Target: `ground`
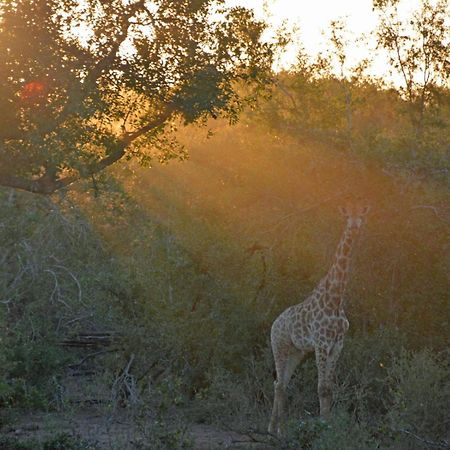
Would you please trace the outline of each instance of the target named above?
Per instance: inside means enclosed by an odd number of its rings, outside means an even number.
[[[57,434],[66,433],[77,436],[95,444],[95,450],[134,450],[138,448],[153,450],[145,444],[139,448],[139,442],[148,442],[143,439],[145,425],[144,421],[133,421],[130,415],[123,411],[112,414],[104,414],[97,406],[93,405],[73,412],[56,413],[58,412],[23,414],[18,415],[0,430],[1,435],[24,441],[35,439],[44,441]],[[195,449],[199,450],[263,448],[255,442],[255,437],[238,433],[234,431],[206,424],[187,423],[183,424],[175,423],[168,425],[168,429],[183,430],[185,437],[190,439]],[[149,427],[151,433],[152,423]]]
[[[119,402],[111,400],[111,388],[102,378],[91,371],[69,371],[60,382],[60,387],[64,395],[51,407],[57,411],[45,412],[27,412],[23,410],[0,410],[0,437],[14,438],[20,441],[38,440],[43,442],[59,434],[66,433],[94,443],[93,450],[163,450],[181,448],[179,442],[188,441],[193,442],[193,448],[197,450],[244,449],[251,445],[252,450],[257,447],[251,437],[229,429],[225,426],[215,426],[205,423],[195,423],[195,415],[187,408],[181,408],[171,411],[165,411],[163,415],[164,419],[157,420],[158,413],[151,408],[140,405],[134,408],[129,406],[125,408],[118,406]]]

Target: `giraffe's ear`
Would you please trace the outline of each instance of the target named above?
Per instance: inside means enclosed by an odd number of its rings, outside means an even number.
[[[344,216],[347,217],[349,215],[349,211],[348,207],[344,207],[340,206],[339,209],[340,213]]]
[[[366,215],[367,215],[370,210],[370,206],[367,205],[361,208],[361,215],[365,216]]]

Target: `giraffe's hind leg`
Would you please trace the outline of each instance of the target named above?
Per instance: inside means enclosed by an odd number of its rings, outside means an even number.
[[[305,354],[296,349],[292,344],[281,349],[273,348],[277,377],[274,383],[274,397],[272,414],[268,429],[269,433],[275,433],[279,435],[281,432],[281,426],[284,419],[286,396],[286,388],[296,368],[303,358]]]

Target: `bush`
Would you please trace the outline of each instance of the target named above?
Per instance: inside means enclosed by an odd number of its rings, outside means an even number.
[[[386,371],[400,351],[406,340],[403,334],[394,330],[384,328],[367,335],[360,334],[347,336],[345,342],[344,347],[337,366],[337,381],[334,402],[336,406],[347,411],[361,420],[366,420],[370,423],[377,420],[387,412],[384,400],[388,394],[387,375]]]
[[[376,448],[376,443],[367,424],[358,422],[355,418],[345,411],[339,410],[335,410],[330,421],[326,422],[319,418],[307,418],[301,421],[291,421],[287,423],[285,439],[286,443],[285,448],[295,450],[299,449],[306,450],[367,450]]]
[[[421,448],[428,441],[438,446],[446,440],[447,407],[450,402],[450,387],[446,377],[448,370],[445,361],[438,358],[429,351],[407,352],[401,344],[406,340],[398,331],[384,329],[367,336],[355,335],[348,338],[338,365],[338,373],[332,419],[326,423],[318,418],[317,372],[314,358],[308,358],[299,366],[288,387],[286,434],[281,443],[287,449],[371,449],[376,447],[398,449]],[[270,348],[266,347],[250,357],[239,372],[227,371],[219,367],[208,371],[208,386],[196,395],[196,419],[230,426],[243,431],[255,428],[265,433],[271,411],[273,395],[273,363]]]
[[[61,340],[82,330],[86,331],[98,328],[108,328],[118,315],[112,300],[114,289],[121,281],[117,268],[108,256],[97,237],[80,212],[67,202],[53,202],[43,198],[20,194],[7,196],[5,191],[0,191],[0,284],[0,407],[11,406],[50,408],[54,399],[54,386],[68,362],[74,355],[67,352],[60,344]]]
[[[386,417],[390,428],[400,436],[405,443],[405,448],[410,448],[411,441],[418,446],[422,443],[426,447],[426,441],[437,442],[442,442],[448,439],[448,405],[450,405],[450,383],[448,379],[448,361],[443,361],[428,350],[423,350],[416,353],[403,351],[401,355],[393,361],[392,367],[388,368],[387,380],[390,392],[387,403],[388,412]]]
[[[62,433],[43,441],[31,440],[22,441],[16,438],[0,437],[0,448],[3,450],[90,450],[96,447],[95,445],[77,437],[66,433]]]

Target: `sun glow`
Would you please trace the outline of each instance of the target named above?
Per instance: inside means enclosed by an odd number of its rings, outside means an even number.
[[[391,81],[395,84],[401,83],[399,77],[391,73],[392,67],[389,63],[387,56],[378,49],[374,33],[379,20],[378,14],[373,11],[373,0],[316,0],[312,2],[301,0],[225,0],[225,5],[229,7],[242,6],[253,10],[257,19],[267,22],[269,27],[266,37],[269,41],[279,29],[283,28],[292,33],[292,41],[278,56],[274,66],[275,71],[288,69],[296,64],[298,54],[301,49],[312,58],[331,49],[330,38],[330,25],[332,21],[341,20],[345,26],[346,52],[346,61],[345,66],[347,70],[357,65],[364,59],[370,59],[370,65],[367,70],[368,74]],[[93,30],[85,23],[81,21],[70,31],[78,36],[83,46],[87,47],[89,41],[93,36]],[[410,17],[411,13],[420,6],[421,0],[400,0],[398,7],[400,15],[404,17]],[[121,50],[123,54],[133,54],[133,47],[130,40],[126,40]],[[341,68],[334,67],[337,74]]]
[[[294,64],[299,50],[303,47],[307,54],[314,57],[329,48],[329,38],[327,34],[331,21],[342,20],[346,26],[348,42],[347,66],[354,66],[369,54],[373,60],[369,72],[373,75],[389,79],[388,66],[386,58],[376,52],[376,41],[370,34],[375,30],[378,20],[378,16],[372,9],[373,0],[316,0],[312,2],[303,0],[225,0],[228,6],[242,6],[254,9],[257,18],[269,22],[273,31],[284,25],[289,29],[294,30],[294,38],[292,43],[280,57],[278,68],[287,69]],[[407,16],[420,5],[420,0],[408,0],[399,3],[399,10],[402,15]],[[367,37],[367,42],[362,44],[359,39],[362,35]]]

